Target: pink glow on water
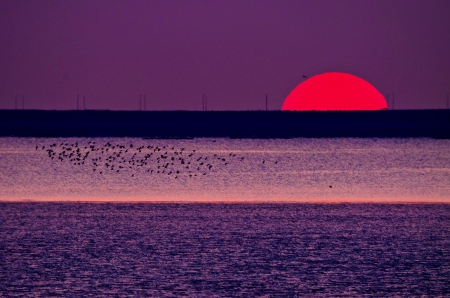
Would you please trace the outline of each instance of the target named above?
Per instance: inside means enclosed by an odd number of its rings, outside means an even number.
[[[219,139],[214,142],[210,139],[177,140],[107,139],[95,139],[97,148],[102,148],[106,143],[134,145],[127,153],[121,153],[120,157],[128,163],[136,152],[135,161],[140,160],[151,151],[148,147],[137,150],[139,146],[157,146],[167,151],[166,160],[174,159],[174,165],[169,165],[164,173],[149,173],[150,168],[156,171],[159,164],[155,157],[148,158],[142,166],[136,164],[116,172],[120,164],[117,160],[108,162],[107,158],[118,154],[118,148],[91,152],[83,165],[75,165],[66,158],[62,161],[50,158],[45,150],[52,144],[77,143],[81,153],[89,152],[87,139],[26,139],[4,138],[0,140],[0,154],[5,170],[0,173],[0,201],[105,201],[162,202],[308,202],[312,203],[325,202],[333,203],[348,202],[450,202],[450,157],[448,140],[418,139],[405,140],[387,139],[302,139],[280,140],[239,140]],[[175,162],[178,156],[186,156],[185,164]],[[90,159],[103,157],[96,167]],[[192,167],[187,171],[184,167],[189,159]],[[104,163],[111,163],[115,167],[112,172]],[[184,155],[174,154],[185,147]],[[57,153],[59,147],[49,147]],[[211,169],[205,168],[206,164],[212,164]],[[190,158],[185,155],[194,150]],[[172,175],[179,171],[177,179]]]

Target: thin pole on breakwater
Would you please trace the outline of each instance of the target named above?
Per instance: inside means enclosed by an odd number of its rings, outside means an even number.
[[[146,111],[146,95],[144,94],[140,94],[139,101],[139,110],[141,111],[143,111],[141,110]]]
[[[450,93],[447,93],[447,109],[449,109],[450,107]]]
[[[77,110],[79,110],[79,99],[80,95],[78,93],[77,98]]]
[[[22,110],[24,110],[24,104],[25,100],[23,94],[22,96]]]
[[[207,111],[207,99],[205,94],[203,94],[202,97],[202,111]]]
[[[16,94],[15,99],[15,110],[17,110],[17,100],[18,96]]]
[[[83,95],[83,110],[87,109],[86,108],[85,103],[86,103],[85,99],[85,95]]]
[[[388,108],[390,107],[390,101],[389,103],[390,94],[387,94],[387,97],[386,97]]]
[[[394,111],[395,101],[395,95],[396,94],[392,93],[393,97],[392,98],[392,108]]]

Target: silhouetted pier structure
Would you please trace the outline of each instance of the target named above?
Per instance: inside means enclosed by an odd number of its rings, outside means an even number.
[[[413,110],[317,112],[248,111],[103,111],[99,110],[69,111],[21,110],[0,110],[0,136],[33,137],[132,137],[155,138],[186,138],[209,137],[240,138],[286,138],[309,137],[419,137],[450,138],[450,110]]]

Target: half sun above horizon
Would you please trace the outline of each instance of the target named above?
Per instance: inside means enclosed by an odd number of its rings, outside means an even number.
[[[383,110],[388,108],[385,98],[375,87],[366,81],[353,75],[345,73],[332,72],[316,75],[299,84],[286,98],[282,107],[282,111],[339,111],[370,110]]]

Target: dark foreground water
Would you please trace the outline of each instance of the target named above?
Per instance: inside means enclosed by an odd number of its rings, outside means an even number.
[[[0,203],[0,296],[66,296],[81,297],[85,296],[224,297],[238,297],[359,296],[450,296],[450,205],[440,204],[202,204],[50,203]]]

